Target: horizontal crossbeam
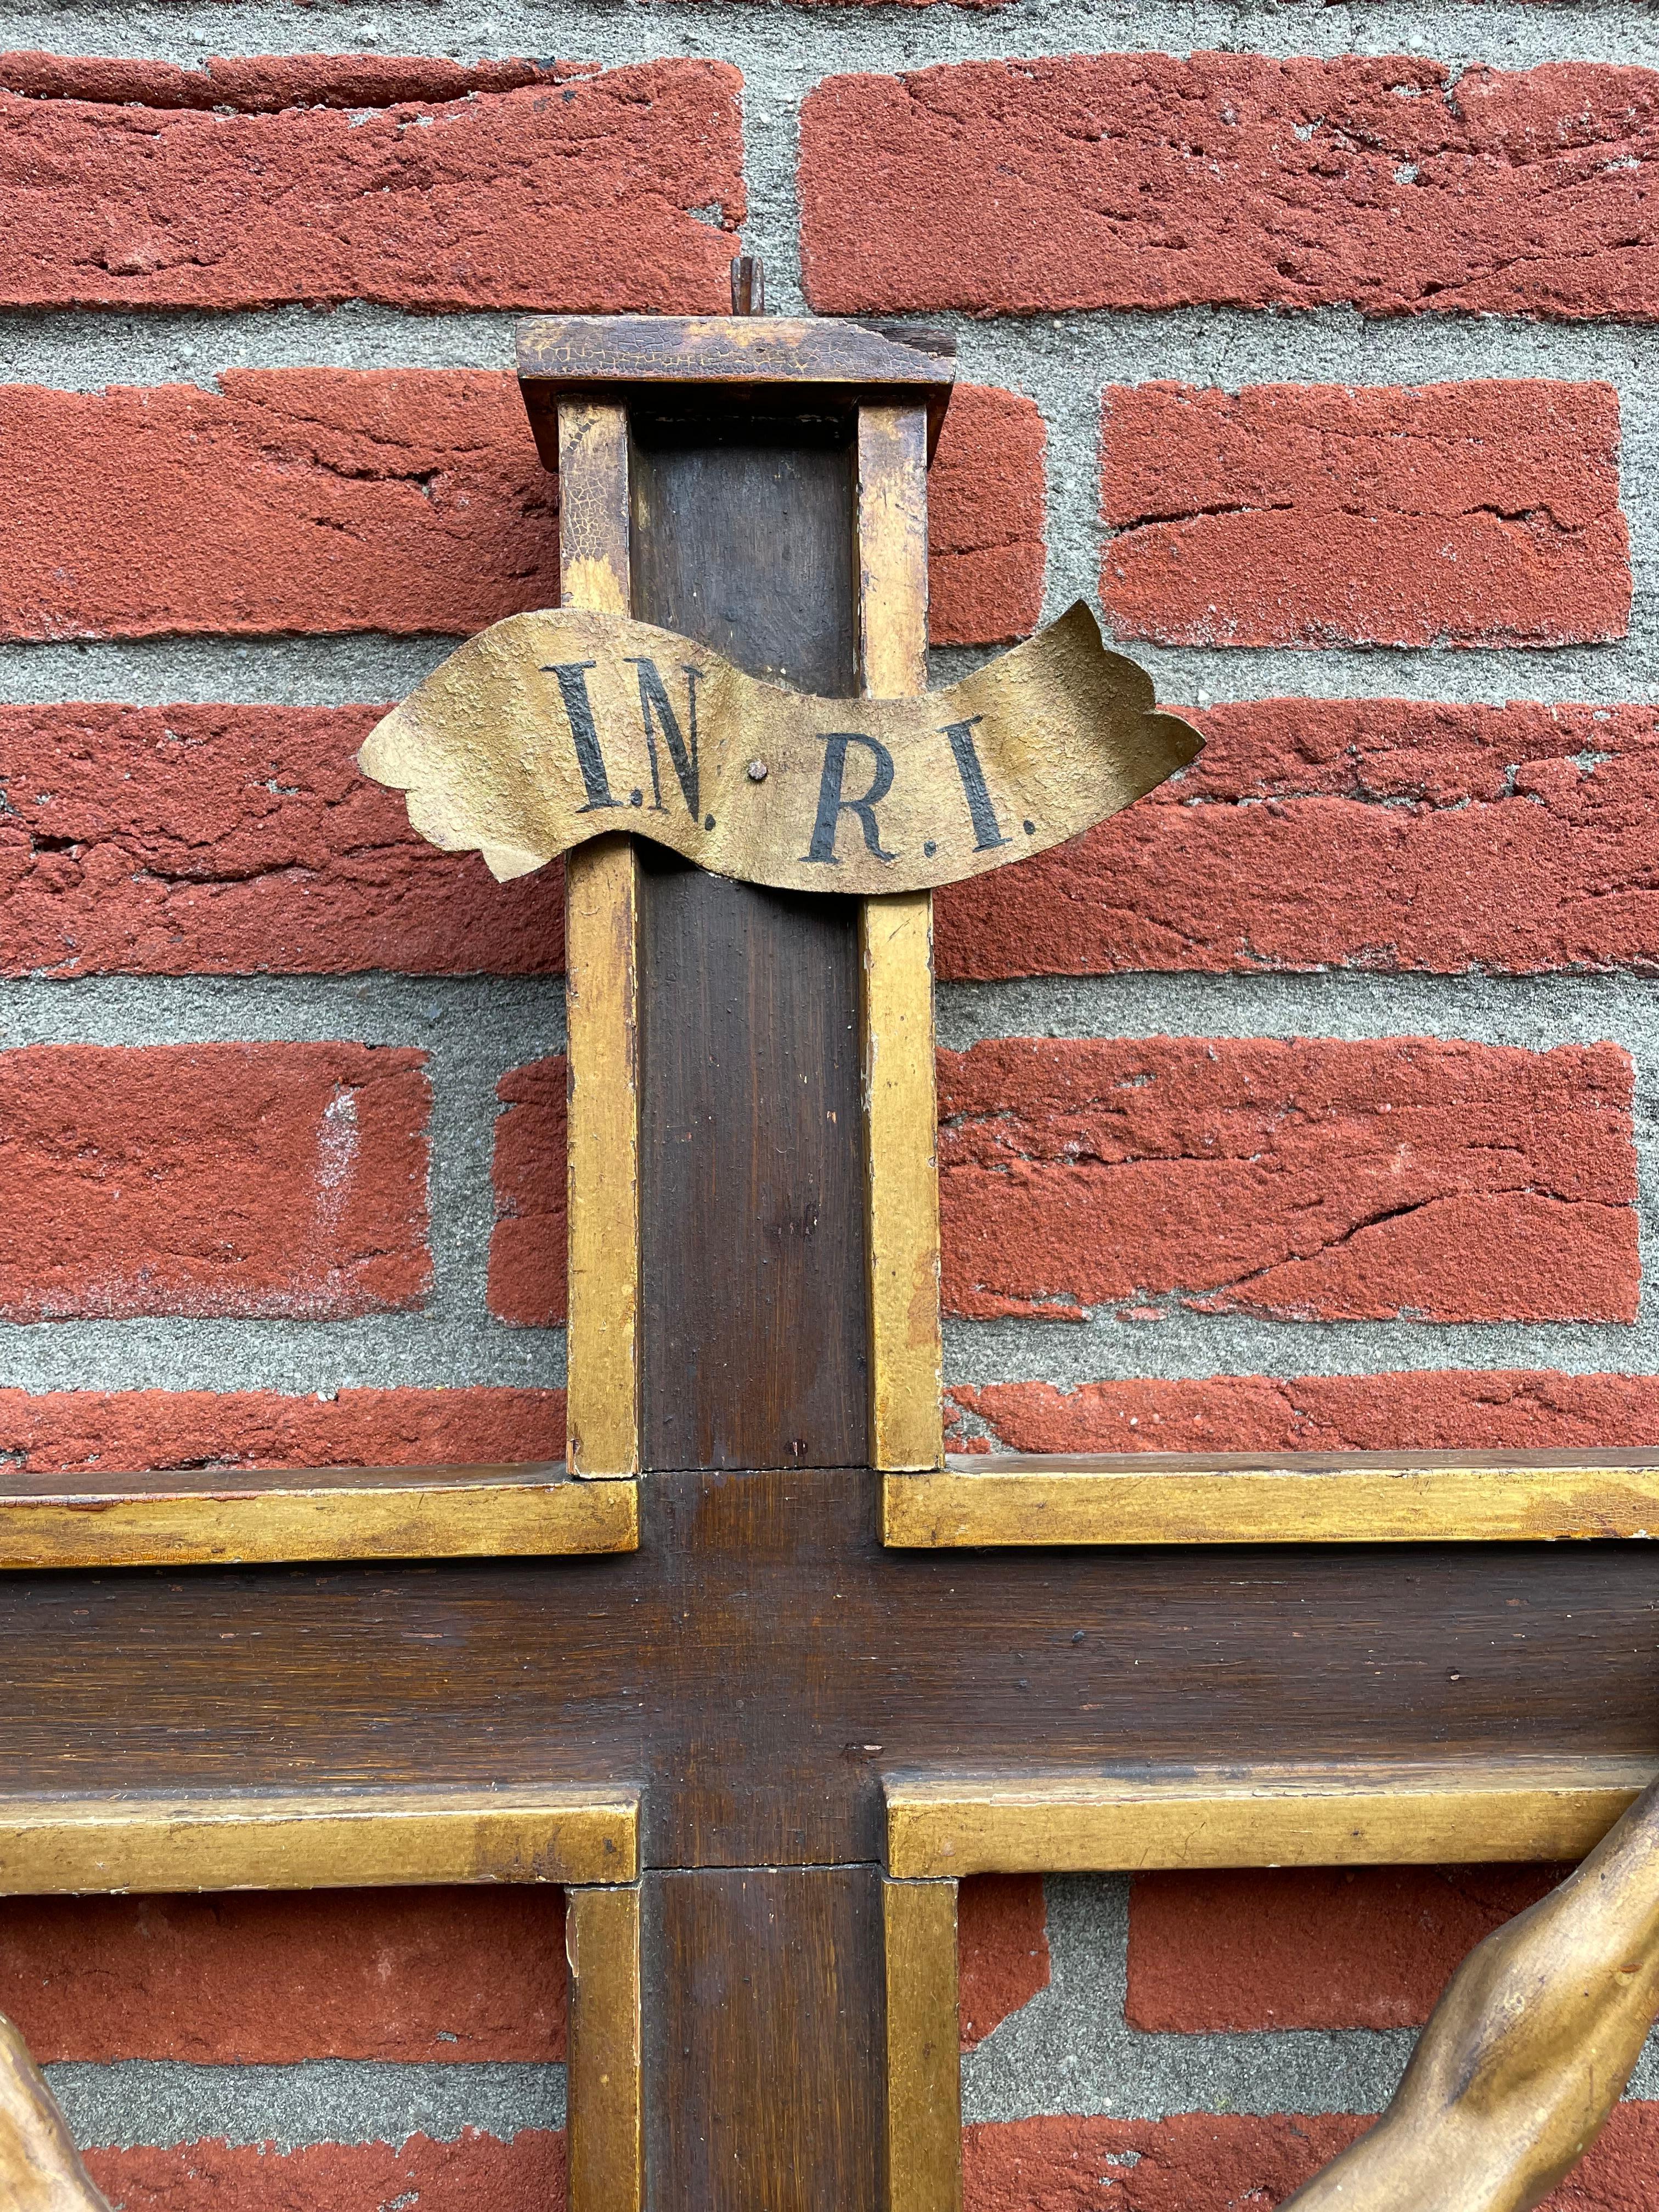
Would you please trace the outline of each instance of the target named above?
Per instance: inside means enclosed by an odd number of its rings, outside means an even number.
[[[1646,1539],[1659,1533],[1659,1453],[1534,1455],[957,1455],[941,1470],[886,1475],[883,1488],[883,1541],[904,1549],[1177,1545],[1504,1542]],[[574,1480],[562,1466],[533,1464],[465,1468],[269,1470],[9,1475],[0,1486],[0,1570],[161,1565],[251,1565],[325,1560],[555,1556],[629,1551],[638,1545],[639,1495],[631,1480]]]

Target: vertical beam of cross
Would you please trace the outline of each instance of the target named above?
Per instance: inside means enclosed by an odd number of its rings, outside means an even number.
[[[669,1534],[667,1506],[754,1537],[757,1573],[792,1524],[786,1488],[854,1468],[873,1524],[879,1473],[942,1465],[930,898],[798,900],[717,880],[619,836],[582,847],[568,860],[570,1091],[569,1464],[589,1479],[647,1474],[647,1542]],[[722,1801],[711,1741],[705,1790],[694,1771],[645,1820],[645,1875],[633,1889],[573,1893],[570,2184],[573,2212],[708,2206],[719,2212],[791,2212],[833,2202],[844,2212],[951,2212],[959,2200],[954,1881],[890,1882],[870,1857],[824,1864],[824,1817],[781,1787],[752,1805]],[[564,602],[639,615],[715,646],[743,665],[819,694],[910,695],[926,689],[927,416],[922,405],[865,404],[837,425],[773,388],[747,417],[562,395],[557,411]]]

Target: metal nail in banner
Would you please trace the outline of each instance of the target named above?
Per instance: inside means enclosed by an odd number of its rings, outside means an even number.
[[[1105,649],[1091,611],[1080,601],[1047,629],[951,687],[911,699],[842,701],[803,695],[759,680],[675,633],[615,615],[561,609],[510,617],[464,644],[375,727],[358,757],[366,775],[406,793],[410,824],[441,849],[480,852],[498,880],[520,876],[595,834],[625,829],[656,840],[714,873],[772,887],[870,895],[927,889],[976,875],[1071,838],[1143,795],[1194,757],[1203,741],[1185,721],[1154,710],[1152,681],[1133,663]]]

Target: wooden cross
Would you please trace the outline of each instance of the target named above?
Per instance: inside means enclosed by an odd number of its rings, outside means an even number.
[[[975,1872],[1577,1856],[1600,1836],[1659,1764],[1653,1573],[1638,1536],[1659,1524],[1654,1459],[952,1459],[942,1453],[929,896],[861,901],[757,890],[616,835],[569,857],[569,1429],[568,1467],[108,1479],[81,1485],[10,1474],[0,1505],[0,1891],[27,1892],[541,1880],[570,1887],[569,2192],[574,2212],[949,2212],[960,2203],[956,1883]],[[950,345],[911,329],[741,317],[533,320],[520,331],[520,376],[544,458],[560,471],[565,603],[642,617],[805,692],[901,696],[926,688],[927,465],[953,375]]]

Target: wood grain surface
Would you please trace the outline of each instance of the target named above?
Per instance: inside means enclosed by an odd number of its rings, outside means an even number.
[[[1659,1452],[1595,1456],[1376,1454],[1254,1455],[971,1455],[954,1456],[941,1473],[891,1479],[883,1490],[886,1541],[895,1546],[949,1547],[1349,1542],[1528,1541],[1602,1539],[1643,1540],[1659,1534]]]
[[[878,1536],[878,1478],[860,1469],[657,1475],[640,1486],[641,1549],[579,1559],[25,1575],[0,1577],[0,1678],[7,1686],[0,1795],[283,1791],[325,1776],[332,1789],[493,1787],[532,1776],[545,1788],[643,1787],[644,1863],[656,1867],[875,1862],[884,1843],[883,1774],[975,1768],[1019,1778],[1187,1765],[1224,1744],[1229,1762],[1376,1765],[1405,1759],[1648,1759],[1657,1753],[1652,1559],[1645,1547],[1613,1543],[1009,1550],[978,1569],[962,1553],[884,1549]]]
[[[641,847],[645,1465],[653,1469],[862,1464],[867,1458],[867,1374],[856,908],[851,900],[770,892],[710,877],[655,848]],[[701,420],[635,421],[634,611],[711,645],[747,669],[831,695],[855,684],[850,439],[840,428],[783,417],[726,428]]]
[[[937,440],[955,373],[955,340],[946,334],[906,325],[881,325],[754,314],[739,318],[626,317],[537,317],[517,325],[518,372],[544,460],[550,469],[558,465],[556,404],[562,392],[628,400],[638,408],[665,401],[683,406],[700,395],[730,416],[775,402],[780,385],[787,385],[799,412],[836,410],[848,415],[861,397],[921,404],[929,417],[929,455]]]
[[[1617,1542],[1121,1542],[1121,1524],[1054,1546],[964,1534],[903,1474],[872,1472],[861,944],[853,902],[758,892],[621,846],[572,862],[572,1470],[644,1480],[592,1486],[639,1510],[639,1549],[562,1556],[53,1569],[0,1576],[0,1890],[150,1889],[503,1880],[575,1883],[574,2212],[633,2212],[640,2170],[625,2083],[638,1991],[644,2198],[657,2212],[880,2212],[893,2181],[954,2212],[939,2040],[948,2002],[944,1903],[884,1884],[882,1871],[948,1879],[975,1867],[1237,1863],[1371,1857],[1562,1856],[1591,1839],[1659,1762],[1652,1567],[1643,1547]],[[915,676],[917,501],[896,479],[865,570],[854,519],[873,513],[879,439],[915,470],[915,417],[856,428],[858,404],[942,410],[948,353],[925,336],[754,319],[754,330],[650,319],[541,321],[526,331],[526,392],[544,456],[562,453],[566,589],[703,641],[751,672],[842,697],[888,652]],[[926,2076],[933,2121],[905,2173],[886,2109]],[[923,1410],[896,1394],[874,1425],[893,1454]],[[889,1217],[875,1255],[906,1249],[913,1294],[921,1226]],[[924,1534],[884,1545],[882,1516],[915,1509]],[[914,993],[920,922],[902,951]]]
[[[652,2087],[647,2105],[651,2203],[662,2209],[695,2207],[726,2212],[879,2212],[884,2064],[881,1875],[872,1866],[833,1869],[768,1869],[653,1874],[645,1879],[647,1982],[660,1994],[646,2034]]]

